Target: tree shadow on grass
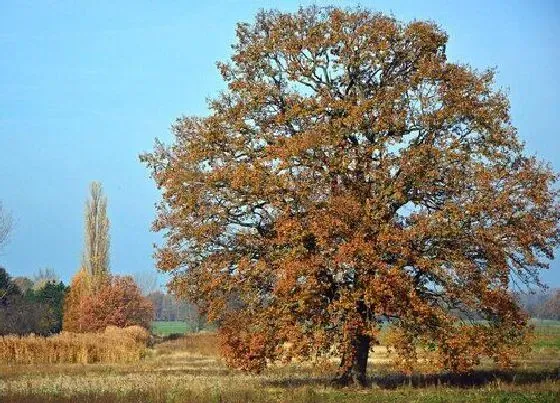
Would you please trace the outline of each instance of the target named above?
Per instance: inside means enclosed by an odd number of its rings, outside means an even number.
[[[466,373],[451,373],[449,372],[437,374],[414,374],[409,376],[402,374],[394,374],[382,376],[375,376],[368,379],[369,382],[383,388],[391,389],[403,385],[411,386],[417,388],[423,388],[443,385],[448,386],[464,388],[478,387],[495,382],[507,383],[521,385],[538,383],[550,380],[558,380],[560,375],[560,368],[533,371],[513,370],[477,370]]]
[[[560,380],[560,367],[552,369],[534,370],[477,370],[466,373],[454,373],[448,372],[436,374],[419,374],[407,375],[400,373],[368,376],[368,386],[376,386],[383,389],[394,389],[401,386],[405,386],[417,388],[425,388],[437,386],[442,386],[464,388],[478,387],[497,382],[509,384],[521,385]],[[275,387],[291,388],[309,386],[338,387],[332,378],[320,377],[298,378],[262,381],[264,385]]]

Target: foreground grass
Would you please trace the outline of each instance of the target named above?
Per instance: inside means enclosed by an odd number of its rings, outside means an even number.
[[[249,375],[226,368],[217,355],[216,349],[217,341],[213,334],[190,335],[180,339],[157,344],[146,359],[136,364],[108,364],[0,365],[0,401],[33,402],[51,401],[94,402],[116,401],[133,402],[208,402],[331,402],[338,401],[361,402],[371,401],[388,402],[554,402],[560,401],[560,350],[541,342],[542,335],[548,337],[549,333],[537,333],[536,348],[528,359],[521,361],[516,371],[496,371],[488,366],[465,376],[446,374],[434,376],[413,375],[408,377],[391,370],[389,356],[381,349],[375,351],[370,366],[371,387],[364,389],[335,389],[330,383],[334,367],[304,364],[274,367],[259,375]]]
[[[388,391],[384,390],[359,392],[353,391],[329,390],[320,390],[309,388],[276,391],[268,389],[261,390],[253,389],[223,391],[215,388],[198,391],[187,389],[174,388],[167,391],[153,389],[148,392],[134,391],[129,393],[109,392],[89,392],[69,397],[52,395],[45,396],[37,395],[12,395],[5,401],[20,402],[106,402],[110,401],[133,402],[163,401],[176,402],[343,402],[485,402],[558,402],[558,392],[550,390],[535,390],[519,389],[501,390],[486,388],[466,391],[440,388],[419,390],[409,389],[401,389],[397,391]]]

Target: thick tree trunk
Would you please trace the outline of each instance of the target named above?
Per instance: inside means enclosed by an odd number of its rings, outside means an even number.
[[[370,337],[365,335],[357,335],[352,344],[352,351],[347,352],[343,355],[340,367],[341,367],[341,371],[336,382],[342,386],[347,386],[351,385],[363,387],[367,385],[367,377],[366,372],[370,346]]]

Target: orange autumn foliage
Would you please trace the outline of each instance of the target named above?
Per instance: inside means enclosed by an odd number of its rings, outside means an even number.
[[[510,120],[508,98],[495,88],[492,71],[477,71],[465,64],[451,63],[446,56],[447,35],[433,23],[418,21],[403,24],[394,18],[364,10],[308,7],[293,14],[261,11],[253,24],[239,24],[231,62],[218,64],[228,89],[211,101],[209,117],[180,117],[173,126],[174,142],[168,146],[157,141],[154,151],[142,156],[163,196],[153,228],[165,232],[166,243],[157,250],[158,268],[172,273],[174,292],[197,302],[220,327],[223,351],[230,365],[258,372],[268,362],[288,356],[304,358],[320,354],[337,354],[341,359],[340,380],[364,383],[370,345],[376,343],[381,325],[389,321],[395,329],[391,342],[406,369],[418,360],[417,346],[426,345],[437,368],[466,372],[486,356],[507,366],[528,333],[527,319],[510,295],[510,284],[534,284],[560,241],[560,212],[556,175],[547,164],[527,155]]]
[[[102,285],[97,292],[86,296],[82,299],[79,320],[78,319],[79,327],[82,331],[93,332],[104,330],[108,326],[126,327],[137,325],[148,329],[153,318],[153,307],[151,301],[141,295],[140,290],[134,281],[132,277],[127,276],[125,277],[113,276]]]
[[[126,327],[135,325],[149,328],[153,315],[153,307],[151,301],[141,295],[139,288],[130,276],[122,277],[117,276],[107,277],[97,285],[96,290],[82,293],[74,292],[74,284],[79,285],[83,282],[80,272],[72,282],[71,291],[67,297],[64,321],[64,330],[76,332],[97,332],[102,331],[108,326]]]
[[[82,267],[72,279],[69,290],[64,300],[63,313],[63,330],[67,332],[72,332],[76,333],[81,332],[79,319],[81,315],[81,307],[82,299],[90,293],[91,287],[91,279],[86,270]]]

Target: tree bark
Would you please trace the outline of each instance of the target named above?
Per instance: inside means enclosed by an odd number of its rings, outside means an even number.
[[[370,337],[366,335],[357,335],[352,344],[352,349],[344,354],[343,354],[340,366],[341,370],[339,377],[335,382],[342,386],[348,386],[350,385],[362,387],[367,386],[367,376],[366,372],[370,346]]]

